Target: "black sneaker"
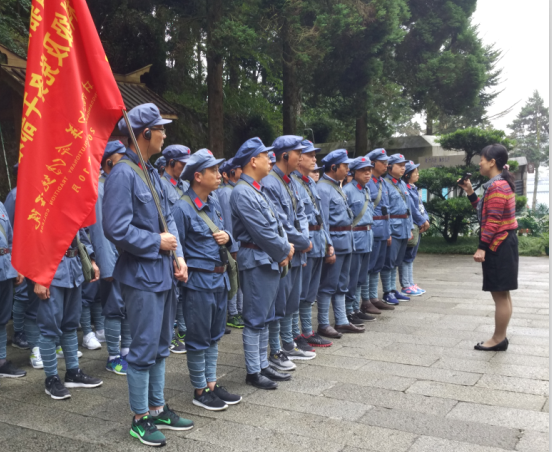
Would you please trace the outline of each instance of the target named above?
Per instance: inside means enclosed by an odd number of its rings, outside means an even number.
[[[12,339],[12,346],[16,348],[23,349],[30,349],[30,346],[26,338],[26,336],[24,332],[14,332],[14,335]]]
[[[353,314],[349,314],[348,313],[347,318],[351,324],[360,326],[364,326],[364,321],[359,318],[356,317],[354,313]]]
[[[169,349],[171,353],[179,354],[183,354],[187,353],[184,340],[180,339],[179,335],[175,332],[172,339]]]
[[[364,322],[371,322],[376,321],[376,318],[366,313],[364,313],[361,311],[357,311],[352,315],[356,318],[359,319]]]
[[[148,416],[145,416],[138,420],[133,419],[130,431],[131,436],[140,440],[143,444],[151,446],[164,446],[166,443],[166,439],[162,432],[160,432],[156,426],[152,417]]]
[[[200,396],[195,390],[194,393],[193,404],[204,408],[211,411],[219,411],[227,409],[228,405],[216,395],[209,388],[205,388]]]
[[[58,400],[66,399],[71,397],[71,395],[61,381],[58,375],[54,375],[46,378],[45,383],[45,393],[53,398],[53,399]]]
[[[315,352],[315,350],[302,335],[298,335],[294,340],[297,347],[298,348],[303,351],[308,352]]]
[[[306,337],[305,338],[309,345],[313,346],[314,347],[329,347],[333,345],[333,342],[323,338],[318,333],[314,333],[310,336]]]
[[[280,372],[275,369],[269,365],[269,366],[261,370],[261,371],[260,375],[265,377],[273,381],[287,381],[291,380],[291,374],[287,373]]]
[[[238,395],[229,393],[223,386],[219,386],[217,383],[213,392],[218,398],[224,402],[229,405],[234,405],[239,403],[242,399],[242,397]]]
[[[68,370],[65,375],[65,386],[68,388],[94,388],[102,385],[104,383],[101,379],[89,376],[83,373],[81,369],[74,370]]]
[[[12,361],[7,361],[1,366],[0,367],[0,377],[11,378],[18,378],[26,376],[26,371],[21,370],[16,368],[11,362]]]

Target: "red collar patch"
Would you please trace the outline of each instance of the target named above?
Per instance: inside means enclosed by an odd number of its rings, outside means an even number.
[[[302,180],[306,183],[310,183],[310,179],[307,177],[303,175],[302,176]]]
[[[360,190],[362,190],[363,187],[358,183],[357,184],[357,188]]]
[[[408,189],[412,188],[411,187],[410,184],[407,184]]]
[[[398,183],[397,179],[393,178],[392,179],[393,183],[396,184]]]
[[[372,178],[374,182],[375,183],[379,182],[378,181],[376,177],[372,177]]]
[[[254,185],[252,186],[258,190],[262,189],[261,188],[260,184],[256,181],[253,181],[252,185]]]
[[[138,163],[139,168],[143,170],[143,168],[141,164],[142,163]]]
[[[175,187],[177,184],[177,183],[174,179],[174,178],[171,177],[170,181]]]
[[[283,179],[288,185],[291,181],[291,180],[287,175],[285,175],[284,174]]]
[[[202,202],[199,198],[200,197],[196,197],[194,200],[194,202],[199,210],[201,208],[203,207],[203,203]]]

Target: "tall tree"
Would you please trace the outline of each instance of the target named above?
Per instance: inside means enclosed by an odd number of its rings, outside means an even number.
[[[370,91],[371,86],[375,86],[375,81],[382,76],[386,56],[391,53],[396,43],[400,42],[404,35],[400,25],[407,17],[407,9],[405,0],[349,0],[335,3],[331,12],[320,17],[319,22],[322,29],[322,43],[329,49],[318,66],[314,78],[314,88],[324,96],[340,97],[345,101],[341,103],[341,115],[355,121],[356,154],[366,154],[368,150],[368,119],[369,99],[374,96]]]
[[[474,29],[470,26],[469,19],[475,10],[477,0],[410,0],[409,4],[411,15],[408,21],[404,22],[403,26],[407,31],[406,37],[397,48],[395,68],[398,80],[405,88],[405,93],[411,98],[412,106],[416,112],[426,111],[426,132],[429,136],[433,134],[433,122],[441,112],[451,115],[458,115],[477,102],[477,97],[486,82],[486,63],[483,57],[484,51]]]
[[[535,173],[532,204],[532,209],[535,210],[537,202],[537,191],[539,179],[539,171],[540,165],[549,165],[549,109],[544,106],[544,101],[536,90],[533,94],[527,101],[516,118],[508,127],[513,130],[512,136],[516,141],[516,145],[514,149],[514,155],[526,156],[528,162],[534,165],[535,169]]]
[[[208,124],[209,146],[215,156],[220,157],[224,157],[224,124],[223,101],[223,56],[221,52],[221,44],[218,40],[216,30],[220,25],[223,9],[223,0],[207,0],[207,78],[208,100]]]

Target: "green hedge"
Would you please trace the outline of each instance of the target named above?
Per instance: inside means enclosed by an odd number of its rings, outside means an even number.
[[[459,237],[456,243],[448,243],[441,237],[426,237],[422,236],[419,252],[430,254],[452,254],[473,255],[477,249],[478,241],[478,237]],[[544,255],[544,251],[542,243],[542,238],[538,237],[524,236],[519,236],[519,252],[520,256],[540,256]]]

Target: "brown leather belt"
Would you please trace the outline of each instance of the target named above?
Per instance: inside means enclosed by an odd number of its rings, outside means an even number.
[[[353,227],[353,231],[370,231],[372,229],[371,225],[367,225],[365,226],[359,226]]]
[[[79,255],[79,251],[78,248],[74,248],[76,249],[69,249],[65,252],[65,256],[69,258],[73,258],[78,256]]]
[[[408,215],[407,214],[404,214],[400,215],[390,215],[390,218],[393,219],[404,219],[408,218]]]
[[[258,250],[262,251],[262,249],[255,244],[250,242],[240,242],[240,247],[245,248],[251,249]]]
[[[321,230],[321,226],[319,225],[309,225],[309,231],[317,231]]]
[[[0,248],[0,256],[10,254],[10,249],[8,248]]]
[[[166,256],[170,256],[171,252],[170,250],[161,250],[160,249],[159,254]]]
[[[375,216],[374,215],[373,220],[387,220],[388,218],[388,216],[386,215],[384,216]]]
[[[189,272],[190,271],[194,271],[208,273],[214,273],[221,274],[226,272],[227,270],[227,266],[226,265],[222,266],[214,267],[214,270],[209,270],[200,268],[188,267]]]
[[[351,231],[352,230],[352,226],[333,226],[335,227],[330,227],[329,230],[333,232],[347,231]]]

